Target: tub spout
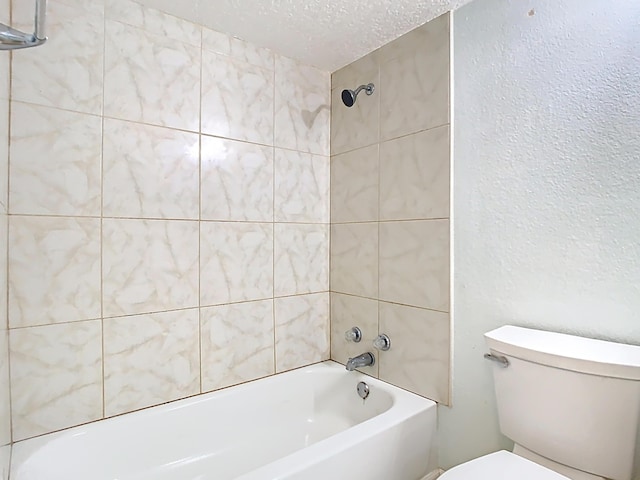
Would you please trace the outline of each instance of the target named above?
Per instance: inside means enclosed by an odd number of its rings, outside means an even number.
[[[375,363],[375,357],[371,352],[367,352],[353,358],[349,358],[346,364],[346,368],[348,371],[352,371],[358,368],[366,366],[373,366]]]

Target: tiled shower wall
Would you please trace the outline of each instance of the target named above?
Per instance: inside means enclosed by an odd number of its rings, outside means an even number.
[[[8,476],[11,435],[9,368],[7,306],[7,223],[8,219],[7,212],[8,158],[10,66],[10,56],[8,52],[0,52],[0,480],[6,480]],[[0,23],[7,23],[10,15],[8,0],[0,0]]]
[[[45,46],[14,53],[12,65],[9,213],[9,317],[14,441],[261,377],[329,358],[328,292],[330,75],[224,35],[126,1],[53,0],[49,2],[49,41]],[[14,1],[13,24],[30,29],[31,2]]]
[[[449,242],[450,128],[450,14],[445,14],[333,74],[332,79],[331,172],[331,358],[344,363],[348,357],[370,350],[375,352],[377,364],[362,371],[445,404],[449,402],[450,328],[449,304],[450,266]],[[362,91],[352,109],[342,105],[340,91],[370,82],[375,83],[375,92],[369,97]],[[378,333],[387,333],[393,345],[387,353],[374,350],[371,342]],[[355,324],[362,329],[365,338],[359,343],[346,343],[343,333]]]

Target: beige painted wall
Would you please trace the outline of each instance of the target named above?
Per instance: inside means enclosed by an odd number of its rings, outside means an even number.
[[[454,13],[454,233],[454,322],[453,409],[440,408],[441,462],[445,468],[512,444],[499,434],[490,367],[481,356],[486,350],[482,333],[505,324],[529,326],[640,345],[640,22],[640,6],[637,2],[477,0]]]
[[[375,352],[377,363],[361,370],[439,402],[449,402],[449,304],[449,171],[450,149],[449,119],[450,17],[447,13],[333,74],[332,80],[331,171],[331,358],[344,363],[349,357],[371,350]],[[376,89],[370,97],[361,92],[354,107],[346,108],[340,99],[341,91],[374,82]],[[372,341],[379,332],[391,337],[392,347],[387,353],[373,350]],[[358,344],[345,342],[344,332],[355,325],[362,329],[365,339]]]
[[[54,0],[49,2],[49,41],[44,47],[13,53],[9,212],[9,313],[14,441],[265,376],[329,358],[328,240],[329,236],[329,74],[242,42],[125,0],[81,2]],[[32,16],[25,1],[14,4],[14,25],[28,25]]]

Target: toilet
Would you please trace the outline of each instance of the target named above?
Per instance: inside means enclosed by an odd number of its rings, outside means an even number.
[[[490,353],[484,356],[492,362],[500,430],[515,443],[513,452],[502,451],[483,456],[452,468],[438,478],[442,480],[493,480],[497,479],[538,480],[632,480],[640,412],[640,347],[514,326],[504,326],[484,334]]]

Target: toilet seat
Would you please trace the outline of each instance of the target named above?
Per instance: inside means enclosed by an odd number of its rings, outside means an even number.
[[[504,450],[483,456],[457,466],[447,471],[439,477],[439,480],[569,480],[568,478],[547,468],[533,462],[510,452]]]

